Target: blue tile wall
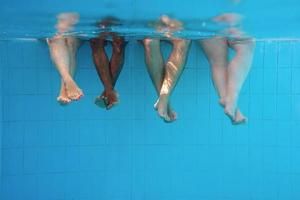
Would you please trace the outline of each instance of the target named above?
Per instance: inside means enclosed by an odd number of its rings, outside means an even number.
[[[79,49],[76,80],[85,93],[84,99],[67,106],[60,106],[55,100],[60,87],[59,77],[50,60],[47,45],[42,42],[23,42],[12,41],[0,43],[1,88],[0,105],[0,168],[1,200],[158,200],[300,200],[300,77],[300,43],[287,41],[283,42],[261,42],[257,43],[252,70],[243,88],[239,104],[241,109],[249,119],[249,124],[233,127],[218,104],[218,98],[211,82],[208,63],[200,47],[193,42],[185,70],[172,97],[172,105],[179,115],[179,119],[175,123],[167,124],[161,121],[153,109],[156,96],[145,66],[143,48],[138,42],[131,41],[127,47],[125,65],[116,87],[120,94],[120,105],[109,111],[101,109],[94,105],[94,98],[101,93],[103,88],[96,74],[91,57],[91,51],[87,43]],[[163,42],[164,57],[170,50],[170,46]]]
[[[4,70],[2,66],[6,65],[5,64],[6,57],[2,56],[0,56],[0,90],[0,172],[2,172],[2,136],[4,131],[3,126],[3,102],[2,98],[3,94],[3,83],[2,85],[3,77],[2,79]],[[2,187],[2,173],[0,173],[0,190]],[[3,52],[3,49],[4,45],[1,41],[0,43],[0,51]],[[0,191],[1,193],[1,189]]]

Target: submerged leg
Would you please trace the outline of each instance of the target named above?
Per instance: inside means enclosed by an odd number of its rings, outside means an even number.
[[[210,39],[200,40],[199,42],[202,47],[211,67],[212,74],[212,79],[215,87],[220,98],[220,103],[223,103],[224,99],[226,95],[227,73],[228,60],[227,55],[228,57],[228,46],[226,40],[222,38],[214,38]]]
[[[102,96],[104,95],[107,100],[106,101],[106,108],[109,109],[115,105],[119,103],[119,97],[118,93],[114,90],[114,87],[116,83],[120,73],[123,67],[124,61],[124,52],[125,45],[126,45],[124,40],[122,37],[114,36],[113,35],[112,48],[112,56],[109,62],[109,73],[111,80],[112,88],[113,88],[112,92],[106,93],[108,92],[103,92]]]
[[[67,42],[69,54],[70,64],[70,70],[69,70],[72,77],[74,77],[76,70],[76,62],[77,54],[78,50],[82,43],[82,41],[80,39],[76,38],[67,38]]]
[[[153,84],[155,88],[158,95],[159,95],[162,85],[165,74],[164,62],[160,48],[160,40],[158,39],[145,39],[144,38],[143,43],[145,50],[145,57],[147,69]],[[169,103],[168,108],[168,116],[166,116],[169,121],[172,121],[176,120],[176,114],[171,108]]]
[[[160,92],[160,94],[155,106],[157,108],[159,115],[163,118],[168,121],[170,120],[168,117],[168,107],[170,95],[171,95],[181,74],[182,74],[186,61],[188,51],[190,42],[189,40],[181,39],[173,39],[171,41],[173,45],[173,49],[167,62],[165,65],[165,74],[164,78]]]
[[[112,54],[109,65],[110,65],[110,72],[112,79],[113,85],[114,87],[116,83],[122,69],[123,68],[124,60],[125,49],[126,43],[122,37],[115,36],[113,37],[112,46]]]
[[[230,43],[230,47],[234,49],[236,53],[232,60],[230,62],[228,66],[228,75],[227,94],[225,100],[225,113],[232,118],[239,117],[236,112],[237,112],[237,104],[240,91],[245,80],[251,67],[253,56],[254,49],[255,45],[254,41],[251,39],[246,39],[248,40],[237,41],[233,41]]]
[[[73,79],[71,74],[70,73],[70,60],[69,53],[67,45],[67,41],[66,38],[60,37],[55,37],[57,38],[49,39],[48,41],[51,57],[54,63],[62,78],[61,94],[58,98],[58,100],[62,103],[66,103],[71,102],[67,99],[73,100],[76,100],[80,98],[83,94],[81,90],[77,85]]]
[[[61,79],[61,87],[59,97],[58,95],[57,100],[61,105],[65,105],[70,103],[71,101],[71,100],[68,96],[65,84],[62,78]]]
[[[226,92],[227,88],[228,76],[228,57],[227,59],[228,53],[228,46],[227,41],[223,38],[214,38],[210,39],[200,40],[199,42],[203,49],[206,56],[207,57],[211,67],[212,75],[213,82],[219,96],[220,98],[219,102],[224,108],[225,104]],[[233,123],[242,122],[242,121],[246,121],[246,117],[243,116],[243,115],[238,108],[237,110],[237,114],[235,118],[233,119]]]
[[[109,60],[106,54],[105,49],[105,39],[101,38],[95,38],[90,40],[90,43],[92,50],[93,59],[98,75],[104,86],[104,91],[101,96],[97,97],[95,102],[98,106],[102,107],[106,107],[107,109],[111,108],[106,106],[108,105],[113,105],[113,104],[118,102],[118,99],[116,94],[113,89],[113,83],[110,72],[109,65]]]

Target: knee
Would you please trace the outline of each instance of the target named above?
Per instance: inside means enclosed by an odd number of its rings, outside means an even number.
[[[155,45],[159,45],[159,41],[160,40],[151,38],[147,38],[143,40],[143,44],[147,47]]]
[[[123,38],[117,38],[119,39],[114,39],[112,43],[113,48],[113,52],[114,51],[117,53],[122,53],[125,47],[126,43]]]
[[[181,40],[177,40],[176,43],[180,48],[187,48],[189,45],[191,41],[192,40],[183,39],[179,39]]]
[[[246,42],[246,43],[248,50],[252,52],[254,51],[256,44],[255,40],[252,38],[250,39]]]
[[[253,54],[254,52],[254,51],[256,44],[255,40],[252,38],[248,39],[244,41],[241,41],[237,43],[235,48],[233,49],[235,49],[237,53],[246,54]]]
[[[94,38],[90,39],[90,44],[92,48],[99,48],[104,47],[106,42],[105,41],[105,40],[97,38]]]
[[[190,41],[191,40],[182,39],[180,39],[172,42],[173,44],[173,50],[178,51],[179,51],[181,55],[185,57],[189,49]]]

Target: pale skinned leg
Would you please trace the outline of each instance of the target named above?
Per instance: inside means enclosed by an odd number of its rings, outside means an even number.
[[[57,43],[61,43],[61,49],[65,48],[64,50],[60,50],[66,54],[60,54],[65,57],[64,61],[65,62],[60,64],[69,71],[67,72],[70,73],[69,62],[68,49],[65,40],[66,39],[61,37],[59,38],[50,39],[49,38],[48,43],[50,50],[50,52],[52,59],[54,62],[55,63],[55,58],[54,60],[53,55],[51,52],[53,47],[54,49],[57,44],[58,46],[59,44]],[[57,97],[57,101],[61,103],[62,105],[67,104],[71,102],[71,99],[68,97],[65,85],[63,78],[61,78],[61,87],[59,96]],[[55,64],[55,65],[56,67],[59,65]],[[56,45],[55,44],[56,42]]]
[[[56,67],[62,78],[62,81],[61,94],[58,98],[58,100],[62,100],[64,104],[69,102],[68,98],[69,99],[72,100],[76,100],[80,98],[83,94],[81,90],[77,85],[73,79],[71,74],[70,73],[70,59],[66,38],[60,37],[55,37],[57,38],[49,39],[48,42],[50,52],[52,59]]]
[[[212,77],[214,85],[220,98],[219,102],[224,108],[225,104],[225,99],[227,94],[226,89],[227,91],[228,71],[228,45],[226,39],[222,38],[214,38],[210,39],[200,40],[199,42],[203,49],[207,57],[211,67],[212,73]],[[246,117],[243,116],[243,115],[238,108],[234,119],[231,119],[233,123],[241,123],[246,121]]]
[[[82,43],[79,39],[75,38],[66,38],[66,42],[69,56],[69,72],[72,77],[74,77],[76,69],[76,57],[78,49]],[[65,95],[65,99],[67,100],[62,103],[68,104],[67,103],[71,102],[71,99],[68,98],[65,84],[64,83],[62,79],[61,84],[61,97],[64,97],[64,93]]]
[[[249,40],[238,41],[234,41],[234,42],[230,44],[230,46],[236,53],[232,60],[229,62],[228,69],[228,78],[227,91],[227,95],[225,99],[225,113],[231,117],[236,117],[237,113],[237,104],[239,95],[243,84],[246,79],[251,67],[253,57],[253,53],[255,46],[255,42],[251,39],[247,39]]]

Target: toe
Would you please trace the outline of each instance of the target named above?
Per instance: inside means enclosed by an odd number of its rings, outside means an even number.
[[[247,123],[247,118],[244,118],[239,120],[235,120],[231,123],[234,125],[239,125]]]
[[[163,118],[165,122],[170,122],[174,120],[170,120],[172,119],[167,115],[164,115],[164,116],[161,117]]]
[[[177,113],[173,111],[172,114],[172,118],[173,120],[177,120]]]
[[[234,120],[235,124],[247,123],[245,122],[247,122],[247,118],[243,115],[239,109],[238,109],[236,113],[235,119]]]
[[[112,108],[114,106],[112,105],[114,104],[111,103],[107,104],[106,109],[108,110]]]
[[[169,110],[168,113],[169,116],[172,121],[175,121],[177,118],[177,113],[171,110]]]
[[[234,125],[244,124],[247,123],[247,118],[243,116],[237,116],[233,122]]]
[[[57,100],[61,105],[65,105],[71,102],[71,100],[67,98],[59,97],[58,96]]]

